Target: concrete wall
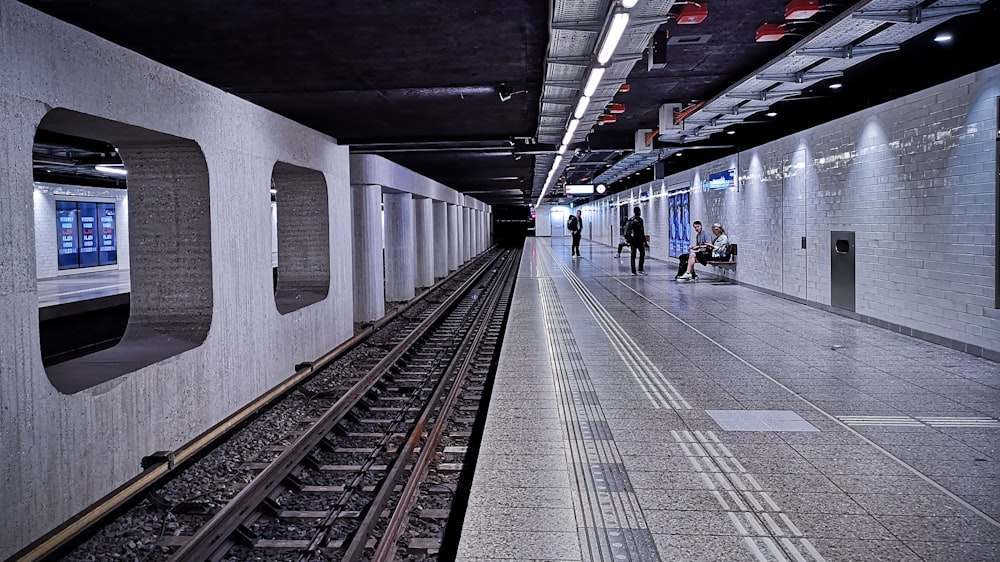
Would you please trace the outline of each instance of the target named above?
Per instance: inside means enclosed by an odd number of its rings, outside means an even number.
[[[0,559],[7,556],[139,472],[142,455],[176,448],[290,375],[294,364],[315,358],[352,335],[352,292],[348,149],[325,136],[14,2],[0,2],[0,183],[0,474],[0,501],[11,516],[0,518]],[[36,241],[49,233],[36,234],[31,149],[37,126],[49,114],[67,119],[66,125],[86,128],[92,123],[95,138],[103,138],[102,123],[115,131],[180,139],[194,163],[191,181],[205,186],[193,232],[207,252],[188,265],[182,248],[161,248],[166,258],[199,270],[185,285],[162,287],[178,293],[191,290],[207,310],[205,339],[187,351],[70,395],[56,390],[41,363],[39,352]],[[325,184],[328,204],[329,294],[319,302],[281,316],[276,309],[272,283],[272,215],[269,193],[272,170],[278,161],[317,173]],[[153,284],[136,280],[135,252],[143,247],[133,219],[130,230],[134,303],[154,301]],[[129,212],[136,211],[136,198],[147,197],[141,172],[134,192],[130,169]],[[170,172],[169,161],[146,172],[148,177]],[[131,163],[153,164],[151,155],[141,155]],[[141,149],[134,138],[132,155]],[[130,154],[122,151],[128,167]]]
[[[722,222],[739,249],[737,268],[717,268],[717,273],[736,277],[743,283],[822,307],[831,307],[831,231],[856,232],[856,298],[854,315],[864,320],[992,359],[1000,359],[1000,314],[996,303],[997,107],[1000,90],[1000,67],[994,67],[913,94],[604,199],[589,206],[598,215],[613,211],[613,205],[641,203],[652,242],[650,256],[668,260],[665,194],[671,189],[691,186],[691,218],[707,224]],[[727,169],[738,169],[737,185],[723,191],[702,191],[702,183],[711,173]],[[605,244],[609,233],[602,232],[595,240]]]

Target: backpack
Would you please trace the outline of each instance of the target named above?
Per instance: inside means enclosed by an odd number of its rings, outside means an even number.
[[[629,218],[627,221],[624,230],[624,239],[631,244],[634,233],[633,230],[633,219]]]
[[[575,215],[571,215],[569,219],[568,225],[568,229],[574,232],[579,229],[578,228],[578,219]]]

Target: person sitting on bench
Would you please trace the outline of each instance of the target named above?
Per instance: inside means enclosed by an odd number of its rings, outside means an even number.
[[[720,223],[714,223],[711,228],[714,237],[712,242],[704,244],[711,249],[711,260],[716,261],[724,261],[728,260],[730,256],[729,243],[728,238],[723,227]],[[683,275],[678,279],[692,279],[694,264],[697,259],[696,253],[693,249],[689,256],[687,272]]]
[[[693,226],[696,233],[694,242],[689,248],[689,254],[684,254],[679,257],[679,267],[675,278],[681,277],[688,269],[688,265],[691,255],[694,255],[698,262],[705,266],[711,255],[711,250],[707,244],[708,240],[707,235],[703,230],[703,226],[701,221],[694,221]],[[698,278],[692,267],[691,272],[693,278]]]
[[[624,235],[624,234],[620,237],[620,241],[618,245],[616,258],[620,258],[622,251],[624,247],[629,245],[627,241],[625,240]]]

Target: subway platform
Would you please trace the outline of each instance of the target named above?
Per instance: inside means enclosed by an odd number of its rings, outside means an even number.
[[[683,561],[1000,560],[1000,364],[727,282],[674,282],[675,264],[647,260],[647,276],[631,276],[626,255],[616,260],[614,248],[582,242],[583,258],[570,258],[569,239],[527,239],[458,553],[458,560],[646,560]]]

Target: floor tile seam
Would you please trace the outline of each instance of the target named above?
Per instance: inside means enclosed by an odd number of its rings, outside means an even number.
[[[840,421],[833,415],[827,412],[803,396],[742,358],[723,345],[662,307],[657,303],[646,297],[626,284],[622,283],[625,287],[646,299],[650,304],[668,315],[689,326],[703,337],[713,343],[720,349],[745,364],[754,371],[772,382],[839,426],[857,437],[898,463],[916,476],[947,495],[967,509],[996,527],[1000,527],[1000,521],[980,510],[928,476],[854,429]]]
[[[565,430],[570,437],[577,436],[577,438],[568,439],[567,462],[572,468],[572,473],[575,477],[577,494],[573,494],[573,502],[583,523],[591,523],[594,528],[608,528],[600,503],[600,491],[595,479],[589,457],[584,430],[580,423],[581,419],[571,392],[567,393],[572,385],[564,363],[567,347],[571,348],[575,346],[575,341],[571,339],[562,340],[557,338],[548,337],[551,331],[566,326],[562,320],[565,316],[558,300],[555,284],[550,281],[539,286],[543,302],[547,301],[543,307],[543,315],[550,346],[550,357],[553,362],[553,373],[561,380],[556,389],[564,409]],[[602,539],[610,544],[610,538],[605,534]],[[598,499],[597,506],[593,501],[594,497]],[[582,370],[583,378],[586,377],[586,372]],[[623,522],[618,518],[619,527]]]
[[[673,385],[648,357],[639,346],[604,307],[573,272],[562,266],[564,274],[579,297],[601,328],[637,381],[644,389],[655,388],[654,394],[661,400],[660,405],[673,409],[689,409],[690,407]],[[633,363],[639,368],[634,368]],[[661,402],[665,399],[666,403]]]

